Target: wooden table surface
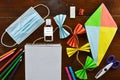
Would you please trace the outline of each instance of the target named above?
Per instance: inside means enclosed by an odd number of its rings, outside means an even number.
[[[34,6],[40,3],[47,5],[50,9],[51,12],[49,18],[53,19],[54,16],[58,14],[67,14],[67,18],[64,24],[68,25],[69,26],[73,29],[79,23],[81,23],[83,26],[85,22],[89,17],[98,7],[102,2],[105,4],[115,21],[117,23],[118,29],[116,34],[102,61],[99,67],[98,67],[93,71],[91,72],[87,71],[88,76],[88,80],[95,80],[95,78],[94,77],[97,72],[106,65],[106,58],[110,55],[112,54],[116,56],[116,59],[120,60],[120,32],[119,28],[120,24],[120,0],[0,0],[0,37],[2,34],[9,25],[19,17],[22,13],[26,11],[29,7]],[[70,58],[68,58],[65,48],[69,46],[66,43],[71,36],[68,37],[68,38],[61,40],[59,38],[59,34],[58,29],[54,34],[54,42],[52,43],[61,43],[62,47],[62,80],[68,80],[66,73],[64,69],[65,66],[72,66],[74,71],[79,70],[77,69],[82,69],[82,66],[78,63],[76,59],[76,55],[74,55]],[[14,46],[18,48],[18,49],[23,48],[26,43],[31,43],[36,39],[43,36],[43,28],[45,24],[44,24],[40,27],[31,35],[23,42],[19,45]],[[116,70],[110,69],[105,75],[100,78],[99,80],[119,80],[120,78],[120,68]],[[13,80],[25,80],[25,74],[24,57],[22,63],[22,64],[14,76]],[[69,6],[72,6],[70,5],[75,5],[77,9],[77,15],[75,19],[70,19],[69,16]],[[80,44],[78,45],[81,46],[86,43],[88,42],[88,40],[86,34],[85,34],[77,36],[79,37]],[[79,57],[83,64],[84,63],[87,56],[90,55],[91,57],[91,53],[79,52],[81,53],[79,56]],[[10,38],[8,34],[6,34],[4,38],[4,41],[5,43],[10,45],[14,43],[14,41]],[[10,48],[4,47],[1,43],[0,45],[0,55],[1,55],[13,48]],[[47,13],[45,8],[41,7],[36,9],[39,13],[41,16],[45,16]],[[79,16],[78,13],[79,8],[83,8],[85,9],[85,13],[83,16]],[[10,57],[5,60],[1,62],[0,63],[0,67],[2,67],[10,58]],[[54,28],[54,30],[57,26],[53,20],[52,21],[52,23]],[[38,43],[46,43],[42,40],[40,41],[36,42]],[[67,29],[69,32],[71,31]],[[41,80],[40,78],[39,80]]]

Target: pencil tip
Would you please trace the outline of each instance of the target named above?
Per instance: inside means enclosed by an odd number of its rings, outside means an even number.
[[[16,48],[12,49],[14,50],[18,49]]]
[[[24,49],[22,48],[19,50],[22,51]]]
[[[25,52],[25,50],[22,51]]]
[[[20,62],[23,62],[21,61],[23,60],[21,56]]]

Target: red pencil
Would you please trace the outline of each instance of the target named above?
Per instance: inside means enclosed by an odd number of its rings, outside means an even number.
[[[3,65],[0,69],[0,74],[12,61],[13,60],[17,57],[16,56],[24,49],[20,49],[20,50],[16,52],[16,54],[9,59],[6,64]]]

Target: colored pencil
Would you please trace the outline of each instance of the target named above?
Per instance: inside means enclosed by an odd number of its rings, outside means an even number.
[[[3,77],[2,80],[5,80],[7,77],[11,72],[18,63],[19,63],[21,58],[19,58],[13,65],[7,72]]]
[[[69,66],[69,70],[71,74],[73,80],[76,80],[76,78],[74,74],[73,70],[71,66]]]
[[[67,74],[69,80],[72,80],[72,78],[69,71],[68,67],[65,67],[65,70]]]
[[[19,55],[22,50],[21,48],[20,50],[16,52],[16,54],[9,59],[6,64],[3,65],[0,69],[0,74],[5,68],[6,67],[13,61],[11,60],[13,60],[17,57],[18,53]]]
[[[10,66],[11,68],[13,64],[23,55],[24,51],[22,51],[11,63],[0,75],[1,78],[10,68]]]
[[[13,77],[18,69],[20,65],[21,61],[16,65],[16,66],[10,75],[8,79],[9,80],[13,80]]]
[[[12,52],[16,52],[14,51],[18,48],[15,48],[7,52],[0,56],[0,59],[5,56],[11,53]]]
[[[2,61],[14,53],[15,52],[12,52],[10,53],[5,56],[1,58],[0,59],[0,63]]]

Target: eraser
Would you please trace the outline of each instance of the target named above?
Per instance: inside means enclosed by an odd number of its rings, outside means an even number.
[[[70,18],[75,18],[76,14],[76,7],[74,6],[70,6]]]
[[[79,10],[79,14],[80,16],[84,15],[85,10],[81,8]]]

